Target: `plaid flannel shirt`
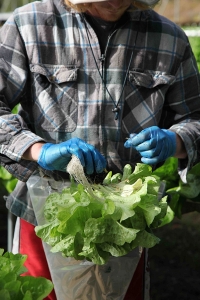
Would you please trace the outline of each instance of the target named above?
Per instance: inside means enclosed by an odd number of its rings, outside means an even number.
[[[169,128],[178,133],[184,142],[188,156],[187,160],[180,160],[182,169],[188,169],[199,160],[200,126],[200,94],[198,69],[186,35],[178,26],[151,10],[142,11],[138,10],[128,12],[129,17],[124,25],[113,33],[109,38],[105,53],[105,60],[101,60],[102,55],[97,37],[90,24],[84,22],[81,14],[66,9],[59,0],[48,0],[44,2],[34,2],[17,9],[0,30],[0,163],[19,180],[16,190],[7,198],[7,207],[15,214],[36,225],[34,213],[26,188],[26,181],[37,168],[37,164],[22,159],[23,153],[33,144],[39,141],[58,143],[73,137],[78,137],[95,146],[106,157],[108,164],[108,169],[115,171],[121,170],[126,163],[134,164],[140,161],[138,153],[133,150],[124,148],[125,139],[132,133],[138,133],[144,128],[156,125],[162,128]],[[120,110],[119,118],[115,120],[112,110],[114,101],[119,101]],[[19,102],[21,106],[19,114],[13,115],[10,110]]]

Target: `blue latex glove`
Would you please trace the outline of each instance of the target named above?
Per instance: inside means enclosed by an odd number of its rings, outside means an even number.
[[[106,167],[106,160],[99,152],[95,147],[78,138],[73,138],[69,140],[58,144],[47,143],[42,146],[40,154],[37,163],[43,168],[49,170],[57,170],[66,172],[66,167],[71,159],[72,154],[76,155],[79,159],[87,174],[91,174],[95,172],[100,174]]]
[[[161,129],[157,126],[153,126],[143,130],[138,134],[130,134],[130,138],[125,142],[124,146],[127,148],[133,147],[135,149],[141,154],[141,162],[148,164],[156,164],[165,160],[169,157],[174,155],[176,151],[176,133],[165,129]]]

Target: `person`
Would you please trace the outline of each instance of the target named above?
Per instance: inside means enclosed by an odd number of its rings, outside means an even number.
[[[19,234],[18,239],[20,252],[28,255],[27,265],[29,275],[50,277],[47,263],[40,239],[35,236],[34,227],[37,223],[26,183],[29,178],[39,172],[40,176],[48,176],[54,180],[69,179],[66,167],[73,153],[79,158],[87,176],[102,174],[105,168],[114,172],[122,171],[124,165],[128,163],[134,167],[137,162],[148,164],[155,168],[169,157],[178,157],[180,174],[184,180],[188,170],[199,161],[200,137],[200,97],[199,76],[196,62],[186,35],[177,25],[155,12],[152,8],[160,1],[156,0],[60,0],[47,0],[40,2],[33,2],[15,10],[13,14],[1,29],[0,40],[0,163],[18,179],[17,187],[6,199],[6,206],[18,219],[16,230]],[[121,295],[117,295],[111,290],[106,296],[102,294],[101,299],[132,299],[136,300],[149,299],[147,249],[135,249],[130,255],[132,262],[131,275]],[[122,281],[122,272],[127,266],[119,264],[119,269],[113,276],[117,278],[119,286]],[[18,114],[12,114],[12,109],[20,104]],[[57,299],[53,291],[47,299]]]

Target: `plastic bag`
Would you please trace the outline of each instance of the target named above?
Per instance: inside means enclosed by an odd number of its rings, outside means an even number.
[[[141,249],[136,248],[127,255],[120,257],[111,257],[105,265],[96,265],[86,260],[78,261],[73,258],[67,258],[62,256],[61,253],[50,253],[50,247],[45,243],[43,243],[45,253],[49,267],[57,299],[58,300],[105,300],[123,300],[139,260],[141,253]],[[42,178],[38,176],[32,176],[27,183],[38,225],[42,225],[45,223],[44,214],[44,207],[45,201],[49,194],[55,191],[58,192],[69,185],[71,185],[69,181],[60,182],[50,179]]]

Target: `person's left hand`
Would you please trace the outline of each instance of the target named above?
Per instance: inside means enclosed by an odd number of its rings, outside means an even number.
[[[124,143],[125,148],[133,148],[137,150],[141,155],[141,162],[148,164],[155,164],[165,160],[169,157],[174,156],[176,149],[176,133],[172,131],[164,129],[160,129],[160,128],[156,126],[152,126],[143,130],[138,134],[131,134],[128,140]]]

